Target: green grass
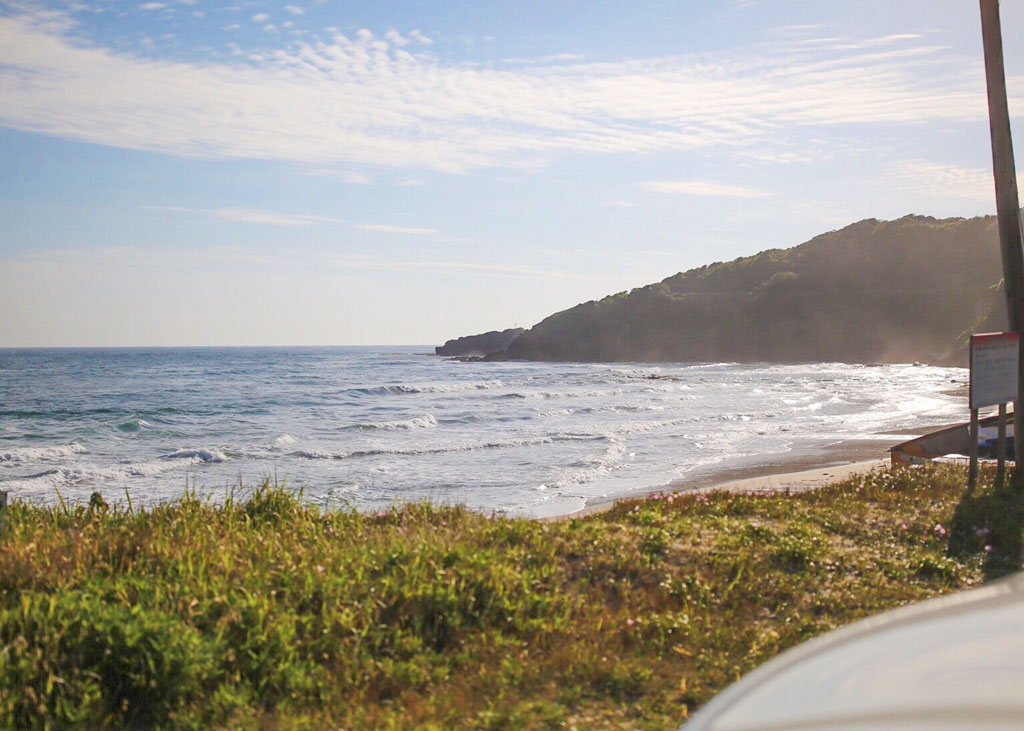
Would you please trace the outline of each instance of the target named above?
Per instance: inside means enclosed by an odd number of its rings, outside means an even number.
[[[962,470],[925,468],[881,473],[802,495],[750,496],[726,494],[663,496],[625,502],[602,514],[554,523],[481,516],[460,508],[411,505],[373,516],[341,511],[325,516],[285,489],[266,487],[217,507],[191,497],[152,509],[11,505],[0,545],[0,726],[12,728],[76,727],[429,728],[670,728],[746,671],[802,640],[876,612],[980,583],[1020,569],[1024,500],[1018,492],[997,493],[988,484],[965,496]]]

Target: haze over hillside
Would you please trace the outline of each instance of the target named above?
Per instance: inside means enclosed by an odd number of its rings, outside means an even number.
[[[669,277],[661,282],[585,303],[546,318],[514,340],[503,354],[512,359],[582,361],[805,361],[966,363],[966,335],[1005,327],[1005,309],[1001,286],[1001,265],[995,217],[938,219],[913,214],[893,221],[863,220],[790,249],[776,249],[724,263],[715,263]]]

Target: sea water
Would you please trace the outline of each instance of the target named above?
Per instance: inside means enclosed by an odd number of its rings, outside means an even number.
[[[863,366],[829,363],[789,365],[717,363],[681,364],[462,363],[439,358],[423,347],[54,349],[0,350],[0,487],[16,499],[48,504],[60,499],[80,501],[97,489],[109,499],[148,504],[175,499],[191,488],[214,499],[268,479],[304,489],[304,497],[316,504],[374,510],[409,501],[464,504],[475,510],[532,515],[568,513],[593,503],[703,479],[745,460],[782,461],[848,440],[877,440],[879,454],[901,439],[893,431],[959,420],[966,414],[966,370],[908,365]]]

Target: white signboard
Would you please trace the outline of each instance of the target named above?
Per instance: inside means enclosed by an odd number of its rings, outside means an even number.
[[[970,408],[974,409],[1016,401],[1019,355],[1019,334],[1014,332],[974,335],[970,336]]]

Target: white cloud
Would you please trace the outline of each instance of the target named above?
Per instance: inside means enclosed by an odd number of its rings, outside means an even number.
[[[507,58],[503,60],[504,63],[512,65],[538,65],[558,63],[563,62],[580,61],[584,59],[583,54],[565,53],[529,58]]]
[[[602,207],[626,207],[624,208],[638,207],[638,204],[634,202],[622,200],[608,200],[601,203]]]
[[[800,24],[781,26],[772,29],[777,35],[786,36],[804,35],[810,32],[817,32],[827,27],[819,22],[812,24]]]
[[[886,40],[885,50],[835,52],[827,48],[780,51],[777,47],[719,56],[653,58],[612,63],[557,62],[500,70],[448,64],[421,49],[431,41],[418,31],[406,32],[407,46],[360,31],[352,39],[337,33],[329,42],[301,43],[228,62],[180,62],[142,57],[81,43],[68,16],[43,12],[0,18],[0,126],[112,146],[187,155],[291,160],[321,165],[405,166],[459,172],[484,166],[539,167],[553,155],[567,153],[656,153],[713,149],[769,158],[805,146],[807,138],[839,125],[950,123],[986,119],[985,91],[980,60],[950,57],[942,47],[926,45],[909,36]]]
[[[286,5],[283,9],[287,12],[294,15],[300,15],[304,13],[304,11],[301,7],[293,5]]]
[[[950,164],[919,159],[894,162],[889,165],[885,175],[878,183],[887,187],[895,187],[903,191],[915,193],[930,198],[958,199],[990,204],[994,209],[995,203],[995,191],[993,174],[991,170],[980,168],[965,168]]]
[[[239,208],[205,209],[165,206],[151,206],[152,210],[163,210],[204,215],[244,223],[281,226],[304,226],[316,223],[344,223],[343,219],[322,216],[298,214],[285,214],[257,209]]]
[[[363,173],[351,171],[341,171],[329,169],[320,169],[310,171],[306,174],[311,176],[324,177],[339,177],[344,183],[362,185],[369,184],[373,181],[369,176]]]
[[[769,192],[750,187],[724,184],[711,181],[697,180],[664,180],[662,181],[645,181],[637,184],[642,188],[657,193],[746,198],[755,198],[769,196]]]
[[[159,2],[148,2],[138,6],[138,9],[144,11],[149,11],[162,9],[166,7],[165,3]]]
[[[450,260],[394,260],[370,254],[346,254],[314,253],[300,259],[285,253],[257,252],[235,246],[218,245],[202,249],[202,256],[183,256],[180,248],[125,246],[110,246],[88,249],[60,249],[0,259],[0,269],[20,263],[57,264],[79,267],[107,267],[116,264],[119,268],[138,271],[173,270],[184,272],[216,272],[245,266],[277,271],[299,267],[320,272],[330,266],[380,271],[405,271],[486,272],[499,275],[536,276],[563,279],[582,279],[605,280],[609,275],[534,268],[530,265]]]
[[[451,244],[469,244],[473,241],[465,237],[448,235],[431,228],[403,226],[390,224],[356,224],[352,228],[368,231],[401,236],[417,236],[428,237],[432,242]]]
[[[258,13],[251,16],[251,21],[258,23],[262,23],[270,18],[269,14],[265,13]]]
[[[336,264],[347,269],[361,269],[378,271],[401,272],[430,271],[453,273],[461,273],[470,272],[519,277],[605,281],[612,278],[604,274],[591,274],[570,270],[544,270],[525,265],[451,261],[421,260],[390,260],[364,255],[344,255],[333,258]]]
[[[372,231],[408,235],[434,236],[438,234],[436,230],[428,228],[408,227],[385,224],[362,224],[354,226],[355,228]]]
[[[403,47],[409,45],[410,40],[402,36],[396,31],[392,29],[385,34],[385,38],[391,43],[398,47]]]
[[[430,45],[434,42],[429,38],[423,35],[419,30],[415,29],[410,31],[409,35],[411,39],[422,45]]]
[[[912,40],[920,39],[922,36],[918,34],[895,34],[887,36],[842,44],[834,46],[838,50],[857,50],[885,45],[889,45],[899,41]]]

